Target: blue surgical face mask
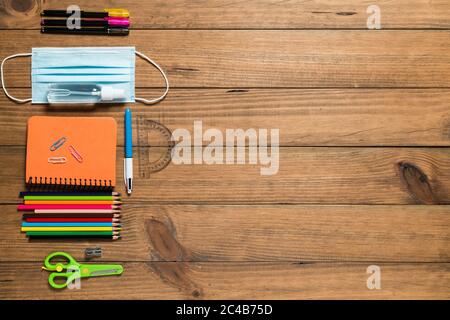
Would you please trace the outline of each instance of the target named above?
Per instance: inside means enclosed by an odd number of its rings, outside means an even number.
[[[161,101],[166,95],[169,89],[168,79],[161,67],[152,60],[132,47],[70,47],[66,48],[33,48],[31,54],[18,54],[7,57],[1,63],[1,77],[3,90],[8,97],[14,101],[21,103],[30,101],[35,104],[60,103],[121,103],[138,101],[149,104]],[[5,62],[10,58],[32,56],[31,78],[32,92],[32,99],[20,99],[13,97],[8,93],[4,82],[3,67]],[[151,100],[135,97],[135,54],[152,64],[161,72],[166,84],[166,89],[162,96]]]

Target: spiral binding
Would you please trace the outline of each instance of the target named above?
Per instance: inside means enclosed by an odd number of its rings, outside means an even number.
[[[69,189],[78,189],[83,190],[87,189],[104,190],[108,190],[113,189],[112,180],[100,179],[93,179],[71,178],[45,177],[36,177],[29,176],[27,180],[26,184],[33,187],[41,188],[52,187],[50,188]]]

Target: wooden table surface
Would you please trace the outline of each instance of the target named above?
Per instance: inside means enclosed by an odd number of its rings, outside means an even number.
[[[150,157],[136,157],[135,193],[124,201],[123,238],[119,241],[28,240],[19,230],[21,216],[16,210],[19,191],[24,190],[26,121],[31,115],[112,116],[118,120],[117,190],[122,192],[123,105],[84,110],[15,104],[0,93],[0,271],[0,298],[17,299],[306,299],[317,298],[450,299],[450,3],[446,0],[379,0],[382,30],[366,29],[368,1],[181,0],[76,1],[84,11],[107,7],[123,7],[131,10],[132,30],[128,37],[42,35],[38,30],[41,9],[65,9],[73,0],[4,0],[0,2],[0,58],[44,46],[134,46],[156,60],[167,71],[172,87],[166,100],[154,106],[131,104],[135,119],[154,120],[172,130],[183,128],[191,130],[195,120],[203,120],[203,129],[280,128],[279,173],[273,176],[260,176],[260,165],[171,165],[156,173],[149,169]],[[82,290],[52,290],[47,283],[48,273],[40,271],[44,257],[51,251],[65,250],[82,262],[85,248],[100,245],[104,251],[100,261],[122,262],[126,270],[121,277],[82,280]],[[18,97],[30,97],[30,58],[21,58],[7,64],[5,82]],[[142,61],[136,63],[137,94],[145,96],[159,95],[162,85],[160,76]],[[371,264],[381,267],[381,289],[367,289],[367,269]],[[137,146],[137,154],[155,154],[166,149],[149,139],[149,144]]]

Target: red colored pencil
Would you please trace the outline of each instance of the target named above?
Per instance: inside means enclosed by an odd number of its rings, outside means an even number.
[[[85,204],[81,205],[56,205],[44,204],[40,205],[38,204],[34,204],[32,205],[18,205],[18,210],[21,211],[27,211],[39,209],[113,209],[120,208],[120,206],[114,205],[91,205]]]
[[[115,218],[119,218],[121,217],[119,213],[107,213],[85,214],[76,213],[66,214],[62,214],[58,213],[52,214],[48,214],[44,213],[40,214],[30,212],[26,212],[22,214],[24,219],[31,218],[59,218],[57,219],[64,218]]]
[[[115,222],[119,221],[118,219],[108,218],[90,218],[86,217],[76,218],[68,218],[63,217],[59,218],[26,218],[25,220],[28,222]]]

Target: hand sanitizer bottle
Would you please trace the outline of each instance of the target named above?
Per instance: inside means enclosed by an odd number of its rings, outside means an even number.
[[[47,98],[49,103],[89,103],[112,102],[116,100],[121,100],[125,98],[125,93],[123,89],[115,89],[111,86],[103,85],[80,83],[60,83],[56,84],[50,84]]]

